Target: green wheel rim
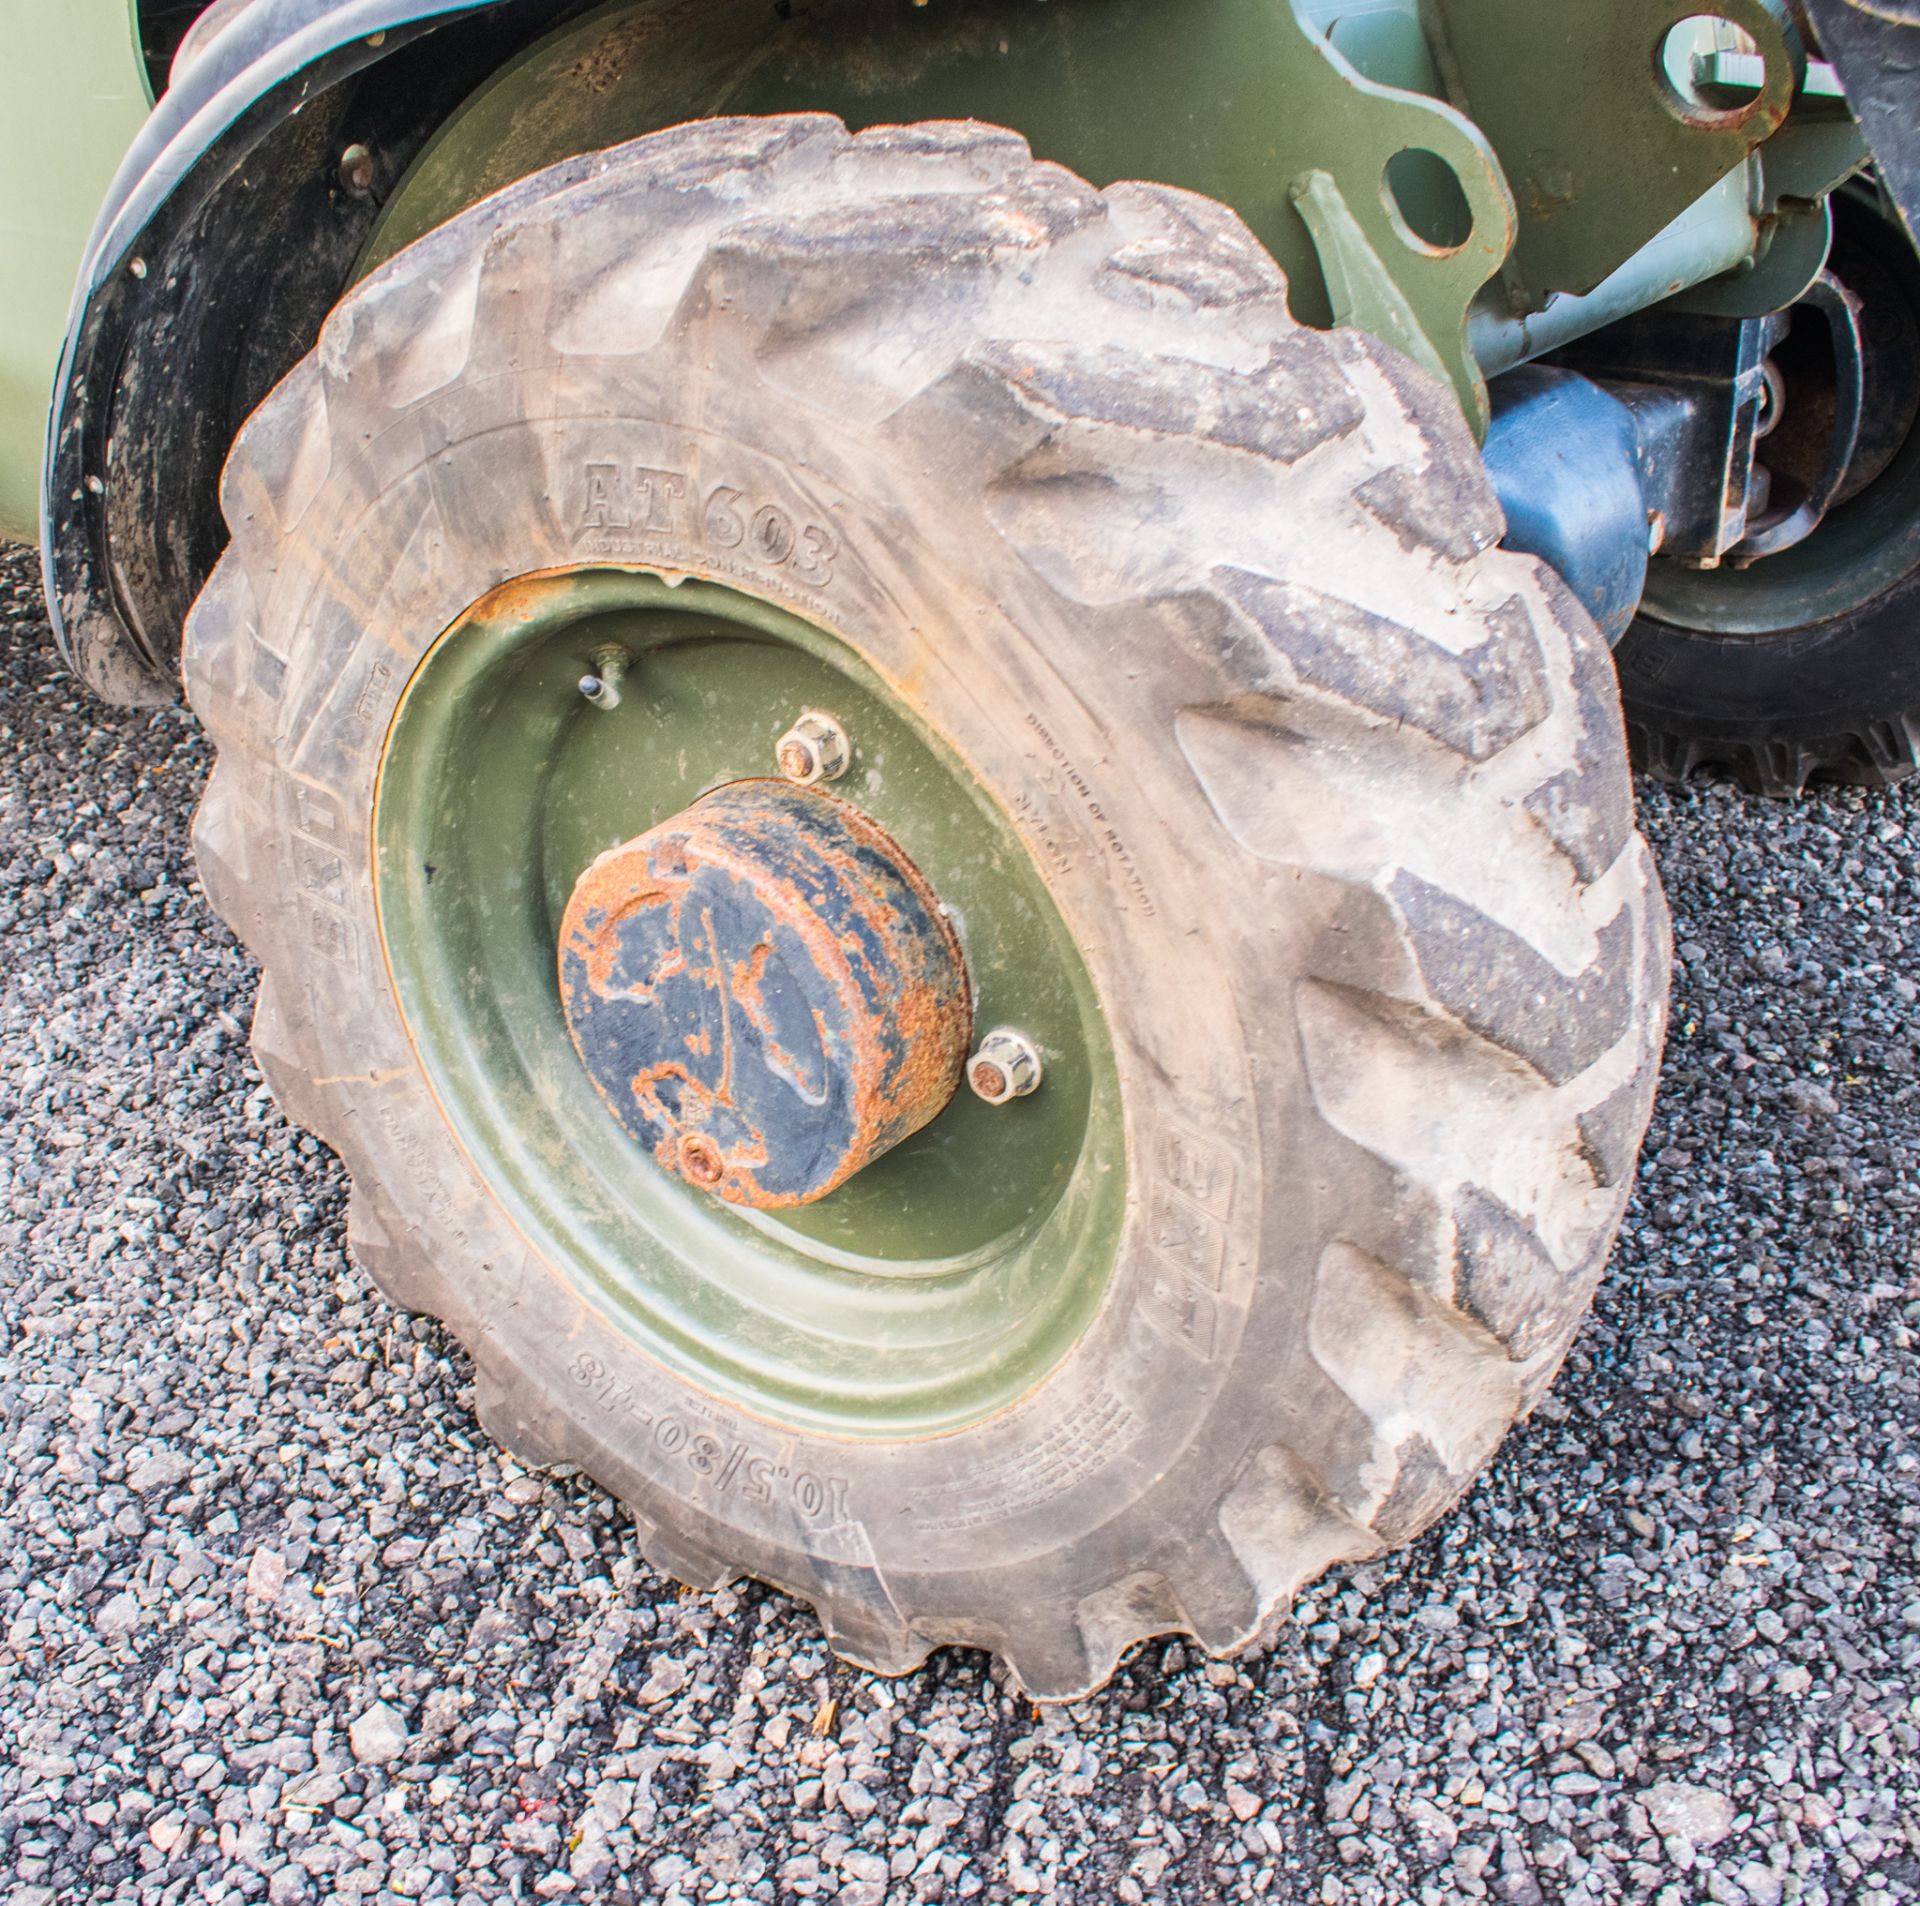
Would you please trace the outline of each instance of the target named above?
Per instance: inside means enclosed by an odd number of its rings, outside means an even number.
[[[382,936],[400,1008],[424,1068],[460,1142],[532,1247],[644,1351],[702,1388],[793,1427],[847,1436],[894,1437],[952,1430],[1006,1408],[1057,1365],[1097,1310],[1117,1249],[1127,1192],[1117,1070],[1097,996],[1065,923],[1010,821],[957,759],[843,641],[785,611],[721,585],[599,567],[525,579],[493,593],[441,636],[411,679],[387,736],[375,804],[374,865]],[[612,1119],[575,1055],[557,995],[555,933],[575,881],[595,856],[672,816],[713,786],[770,773],[775,742],[794,714],[826,708],[855,736],[855,767],[835,789],[869,813],[913,856],[960,927],[982,1026],[1017,1024],[1046,1054],[1046,1084],[1034,1097],[995,1109],[964,1093],[931,1125],[815,1206],[775,1213],[743,1212],[699,1195],[653,1166]],[[630,657],[617,708],[593,707],[577,687],[610,647]]]

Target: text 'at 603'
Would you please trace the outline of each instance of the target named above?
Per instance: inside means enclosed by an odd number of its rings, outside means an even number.
[[[588,461],[583,470],[583,501],[577,520],[581,532],[659,538],[669,544],[699,544],[718,554],[738,552],[769,568],[786,570],[804,587],[821,590],[831,585],[839,544],[832,532],[775,503],[751,497],[740,487],[727,483],[699,484],[685,472],[616,459]]]

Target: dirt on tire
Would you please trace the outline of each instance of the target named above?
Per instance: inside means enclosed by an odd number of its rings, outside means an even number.
[[[1605,643],[1547,570],[1495,547],[1503,527],[1471,438],[1446,391],[1369,338],[1296,326],[1272,260],[1222,206],[1154,185],[1095,189],[977,124],[875,129],[804,117],[691,124],[529,178],[412,246],[350,295],[236,444],[222,490],[233,541],[188,625],[186,682],[220,752],[195,835],[207,892],[265,967],[254,1045],[282,1105],[348,1162],[353,1249],[394,1302],[441,1316],[471,1350],[483,1422],[528,1462],[578,1464],[630,1505],[648,1558],[696,1587],[748,1572],[812,1601],[837,1649],[880,1672],[907,1671],[943,1642],[989,1647],[1035,1697],[1084,1694],[1143,1636],[1185,1630],[1219,1654],[1246,1648],[1321,1569],[1409,1539],[1453,1502],[1557,1368],[1603,1269],[1650,1107],[1667,989],[1667,916],[1633,817],[1618,703]],[[722,579],[830,629],[911,700],[1012,815],[1081,945],[1111,1026],[1127,1120],[1128,1212],[1101,1308],[1053,1373],[1010,1409],[938,1437],[850,1440],[766,1420],[676,1374],[562,1265],[528,1248],[441,1113],[386,977],[368,830],[384,739],[414,667],[470,604],[516,577],[591,562]],[[818,534],[716,547],[698,503],[720,485]],[[593,470],[672,472],[692,508],[607,510]]]

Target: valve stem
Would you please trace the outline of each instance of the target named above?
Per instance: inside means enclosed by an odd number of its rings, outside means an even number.
[[[578,684],[579,692],[590,704],[604,711],[618,707],[621,697],[621,688],[630,660],[627,650],[611,646],[595,652],[592,671],[582,676]]]

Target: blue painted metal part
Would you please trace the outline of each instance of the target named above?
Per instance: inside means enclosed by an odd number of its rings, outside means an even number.
[[[814,1203],[939,1114],[957,1089],[972,1033],[969,986],[958,942],[931,889],[896,844],[862,812],[824,792],[768,780],[732,783],[595,862],[578,881],[560,929],[560,998],[579,1057],[616,1119],[661,1167],[730,1202],[769,1210]]]
[[[1612,643],[1617,643],[1633,619],[1646,585],[1649,554],[1649,514],[1640,466],[1640,440],[1631,411],[1595,383],[1571,372],[1543,366],[1523,366],[1497,379],[1489,386],[1493,415],[1484,447],[1485,462],[1509,526],[1504,546],[1538,556],[1554,567]]]

